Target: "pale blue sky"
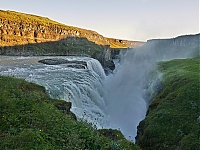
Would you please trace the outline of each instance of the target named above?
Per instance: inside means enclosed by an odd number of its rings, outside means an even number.
[[[96,31],[104,36],[122,39],[136,40],[145,41],[149,39],[156,38],[160,38],[175,37],[179,35],[191,34],[195,34],[199,32],[199,0],[120,0],[76,0],[55,0],[57,1],[49,0],[0,0],[0,9],[7,10],[11,10],[34,14],[47,17],[49,18],[65,24],[79,27]]]

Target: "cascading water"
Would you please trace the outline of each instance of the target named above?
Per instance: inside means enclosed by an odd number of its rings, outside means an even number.
[[[83,57],[55,57],[65,59],[72,61],[82,61],[87,62],[87,66],[85,69],[71,68],[67,66],[70,64],[51,65],[47,65],[39,63],[38,64],[38,60],[49,58],[53,58],[51,57],[5,57],[1,56],[0,63],[0,74],[8,75],[26,79],[27,81],[34,82],[45,87],[49,93],[52,98],[56,98],[72,102],[72,107],[71,111],[75,113],[75,114],[79,119],[83,118],[92,123],[96,125],[98,128],[107,127],[109,126],[109,121],[106,114],[107,109],[104,100],[103,81],[105,77],[104,71],[100,63],[96,60],[91,58]]]

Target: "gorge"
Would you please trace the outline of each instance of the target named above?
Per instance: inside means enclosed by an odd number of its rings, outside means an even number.
[[[71,110],[79,120],[86,120],[94,125],[99,129],[104,128],[108,128],[119,129],[125,136],[129,140],[135,141],[136,136],[136,143],[143,143],[142,138],[144,131],[143,120],[149,112],[148,108],[159,91],[163,89],[162,81],[163,75],[158,68],[158,63],[175,59],[181,59],[199,57],[199,34],[193,35],[187,35],[169,39],[153,39],[146,42],[138,42],[106,38],[96,33],[96,32],[63,25],[43,17],[26,15],[8,11],[8,12],[1,11],[0,30],[1,37],[0,58],[0,74],[24,79],[38,84],[44,86],[51,98],[54,98],[67,101],[72,102],[72,106]],[[26,19],[21,22],[21,17]],[[17,18],[12,18],[14,14]]]
[[[98,61],[94,59],[86,57],[53,56],[19,57],[1,56],[1,74],[24,78],[28,81],[36,83],[45,87],[52,98],[60,99],[72,102],[72,112],[74,112],[79,119],[85,119],[94,124],[99,128],[113,128],[120,129],[127,138],[133,140],[137,134],[137,130],[136,129],[139,123],[145,116],[148,105],[153,97],[151,97],[159,86],[159,81],[162,76],[160,73],[156,73],[153,77],[149,77],[149,72],[153,70],[157,62],[175,59],[180,59],[194,57],[198,51],[198,41],[199,35],[195,35],[191,36],[187,36],[179,37],[174,39],[149,41],[143,46],[135,49],[131,49],[121,56],[119,64],[114,73],[107,76],[105,76],[103,69]],[[52,60],[52,58],[62,61],[66,60],[67,63],[55,64],[42,64],[37,62],[48,58]],[[78,61],[87,66],[83,67],[70,67],[74,65],[78,65]],[[166,47],[160,49],[160,44],[168,46],[168,51],[165,50]],[[189,47],[191,51],[187,51]]]

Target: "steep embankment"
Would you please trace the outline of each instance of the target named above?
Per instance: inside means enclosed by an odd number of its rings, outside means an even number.
[[[146,118],[139,124],[138,129],[138,134],[136,138],[136,142],[141,148],[146,150],[165,149],[192,149],[197,150],[200,146],[200,141],[199,137],[200,133],[200,100],[199,102],[200,81],[199,70],[200,58],[194,58],[192,59],[178,60],[174,60],[167,62],[163,62],[159,64],[159,69],[163,74],[162,84],[162,88],[158,93],[155,98],[149,106]]]
[[[125,149],[130,150],[139,148],[132,143],[126,140],[123,136],[119,131],[111,130],[101,130],[99,131],[92,127],[92,125],[82,121],[76,121],[73,114],[69,111],[71,104],[64,101],[52,99],[48,97],[45,91],[45,88],[32,83],[29,83],[22,79],[17,79],[9,77],[0,76],[0,136],[0,149],[60,149],[66,149],[70,150],[79,149],[100,149],[104,150],[109,149]]]
[[[122,48],[133,47],[138,46],[142,44],[142,42],[132,41],[122,40],[118,39],[106,38],[94,31],[78,28],[79,27],[68,26],[57,22],[44,17],[16,12],[12,11],[6,11],[0,10],[0,24],[1,46],[10,46],[26,44],[32,43],[49,42],[56,41],[67,38],[68,37],[72,37],[87,38],[88,40],[93,42],[99,45],[110,45],[111,48]]]

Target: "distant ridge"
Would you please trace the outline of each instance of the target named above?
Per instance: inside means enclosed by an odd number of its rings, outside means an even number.
[[[1,34],[0,42],[0,46],[10,46],[27,44],[32,43],[38,43],[45,42],[56,41],[69,37],[87,38],[90,41],[102,46],[108,45],[112,48],[124,48],[141,46],[144,42],[135,41],[131,41],[118,39],[108,38],[101,35],[94,31],[83,29],[76,27],[65,25],[49,19],[49,18],[28,14],[12,11],[8,11],[0,10],[0,36]]]

